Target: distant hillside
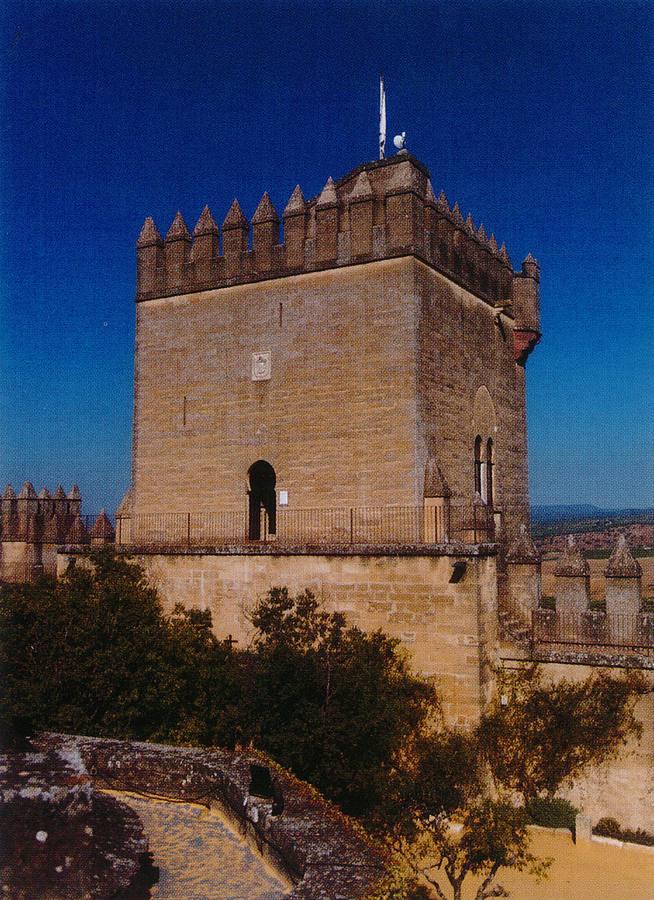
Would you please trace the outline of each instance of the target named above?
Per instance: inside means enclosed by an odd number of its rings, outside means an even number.
[[[594,533],[634,526],[654,525],[654,508],[605,510],[589,504],[572,504],[568,505],[533,505],[532,510],[532,532],[535,538],[572,533]]]
[[[578,518],[589,518],[598,515],[602,515],[605,511],[596,506],[588,504],[576,504],[540,505],[536,504],[531,506],[532,521],[537,522],[552,522],[562,520],[568,520]]]

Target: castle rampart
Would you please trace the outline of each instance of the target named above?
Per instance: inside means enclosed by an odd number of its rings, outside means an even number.
[[[464,220],[457,202],[451,207],[444,193],[435,197],[426,167],[404,151],[391,158],[361,165],[335,183],[330,177],[319,195],[306,201],[299,186],[295,188],[283,213],[283,239],[280,243],[280,217],[265,192],[250,223],[235,199],[219,229],[208,207],[204,209],[191,235],[179,211],[163,240],[151,217],[146,220],[138,240],[137,301],[199,292],[212,289],[408,255],[417,257],[492,306],[509,312],[515,319],[515,358],[522,363],[540,336],[538,301],[539,270],[536,261],[528,255],[520,272],[514,272],[505,245],[499,248],[493,234],[488,238],[483,225],[476,227],[470,215]]]
[[[56,575],[56,549],[63,544],[108,543],[114,540],[114,531],[103,510],[89,530],[81,514],[82,497],[78,486],[74,485],[67,494],[60,484],[52,495],[46,487],[37,495],[31,482],[26,481],[17,497],[11,485],[7,485],[0,500],[0,581],[29,581],[43,574]]]

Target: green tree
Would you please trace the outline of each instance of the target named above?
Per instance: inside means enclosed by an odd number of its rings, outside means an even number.
[[[621,677],[614,677],[600,671],[579,682],[561,680],[553,683],[546,680],[539,666],[532,666],[504,675],[500,696],[483,717],[478,730],[478,740],[480,751],[496,784],[519,793],[525,803],[541,795],[553,796],[559,787],[569,784],[591,765],[596,765],[616,756],[630,738],[639,737],[642,729],[634,714],[635,702],[648,689],[641,673],[632,671]]]
[[[243,699],[243,655],[232,651],[229,645],[218,640],[213,632],[211,612],[207,610],[189,609],[178,603],[166,619],[167,637],[165,652],[165,663],[170,681],[169,689],[172,700],[169,720],[163,720],[150,736],[150,740],[166,740],[174,743],[233,746],[241,732],[240,718]]]
[[[442,900],[448,884],[453,900],[460,897],[464,881],[471,875],[480,879],[476,899],[508,894],[495,880],[503,868],[526,870],[539,879],[546,873],[548,862],[531,854],[526,826],[530,818],[525,806],[515,807],[516,793],[526,803],[543,794],[551,797],[558,787],[578,777],[584,770],[615,755],[628,739],[641,733],[633,711],[635,703],[647,685],[637,672],[617,678],[601,673],[579,682],[548,683],[536,666],[506,676],[498,699],[473,733],[441,730],[423,734],[414,743],[410,755],[380,809],[391,845],[415,874],[427,879]]]
[[[489,798],[484,767],[480,764],[477,736],[474,732],[440,730],[424,735],[416,743],[402,789],[386,809],[387,832],[386,843],[397,858],[401,859],[413,875],[425,879],[439,898],[457,900],[461,897],[464,883],[470,876],[478,878],[477,900],[495,896],[507,896],[505,889],[495,879],[503,868],[526,870],[537,877],[543,877],[548,863],[530,853],[526,811],[499,795]]]
[[[286,588],[275,588],[255,606],[250,618],[256,629],[248,707],[248,731],[257,744],[300,777],[310,781],[348,812],[363,816],[380,802],[394,774],[396,759],[408,737],[423,730],[437,703],[433,688],[411,674],[406,657],[398,648],[399,642],[378,631],[369,635],[354,627],[347,628],[342,614],[326,612],[309,590],[292,596]]]
[[[148,585],[141,568],[107,551],[97,551],[90,556],[91,567],[76,567],[59,581],[44,579],[34,585],[7,585],[0,593],[0,667],[5,685],[0,703],[0,716],[8,733],[17,722],[23,730],[47,729],[123,738],[202,741],[228,740],[233,730],[230,710],[239,704],[237,661],[211,634],[209,613],[177,610],[166,618],[155,590]]]
[[[451,889],[451,900],[460,900],[464,883],[469,876],[478,876],[479,883],[475,896],[476,900],[510,896],[505,888],[496,882],[496,878],[503,867],[528,872],[537,879],[543,878],[551,861],[538,858],[529,851],[528,819],[523,808],[516,808],[511,802],[487,799],[473,799],[466,806],[451,813],[420,818],[416,825],[416,833],[411,841],[402,833],[394,835],[393,845],[415,873],[425,878],[432,886],[440,900],[447,900],[445,878]]]

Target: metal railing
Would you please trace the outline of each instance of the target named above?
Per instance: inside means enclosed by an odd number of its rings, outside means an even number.
[[[609,614],[600,610],[589,610],[578,613],[559,612],[545,609],[533,610],[532,619],[532,638],[535,647],[542,645],[555,650],[578,652],[591,651],[599,652],[619,649],[635,651],[643,655],[654,657],[654,613],[641,612],[634,614]]]
[[[316,508],[300,509],[277,508],[273,533],[266,511],[261,510],[261,525],[259,537],[251,539],[248,512],[202,512],[138,514],[130,517],[120,516],[116,519],[116,543],[133,545],[206,546],[270,542],[290,544],[414,544],[454,542],[461,543],[478,543],[494,541],[495,525],[492,509],[477,505],[420,507],[408,506]]]

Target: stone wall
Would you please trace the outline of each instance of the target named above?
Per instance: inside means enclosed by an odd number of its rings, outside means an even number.
[[[308,785],[277,767],[259,753],[189,748],[63,735],[44,734],[35,741],[42,749],[59,749],[80,755],[96,786],[153,793],[158,796],[204,803],[218,807],[271,863],[276,864],[296,885],[288,897],[320,899],[364,896],[385,873],[384,862],[378,850],[356,830],[352,822]],[[269,765],[283,797],[283,812],[273,816],[271,801],[249,794],[251,763]]]
[[[416,290],[419,296],[418,347],[418,408],[420,436],[419,451],[423,460],[431,454],[436,458],[453,497],[471,498],[474,490],[473,449],[477,435],[481,436],[484,452],[489,438],[493,443],[493,505],[503,513],[504,540],[513,540],[521,524],[529,524],[524,367],[514,364],[513,322],[440,273],[422,264],[415,263]]]
[[[3,897],[20,898],[90,898],[129,897],[133,900],[144,900],[151,896],[149,888],[156,879],[141,822],[127,806],[96,791],[79,754],[56,744],[45,753],[17,751],[0,754],[0,845],[2,852],[0,879]]]
[[[133,513],[243,511],[247,508],[248,470],[256,460],[265,459],[275,468],[278,490],[288,490],[290,508],[384,505],[421,505],[424,471],[418,471],[415,455],[416,413],[414,338],[416,302],[412,263],[406,259],[316,273],[138,304],[133,465]],[[270,379],[252,380],[252,353],[270,351]]]
[[[274,586],[287,586],[293,593],[309,588],[331,609],[345,612],[349,622],[369,632],[378,628],[400,640],[410,654],[415,671],[435,680],[442,693],[445,716],[450,724],[474,724],[492,691],[497,639],[497,603],[494,548],[490,546],[466,547],[451,545],[430,548],[410,547],[375,548],[355,547],[312,550],[267,545],[242,548],[219,548],[209,551],[130,548],[129,555],[143,567],[150,583],[156,587],[168,611],[178,602],[211,610],[215,633],[222,639],[231,634],[244,647],[253,633],[247,618],[248,608]],[[449,583],[456,561],[466,563],[466,573],[458,583]],[[72,553],[61,552],[60,571],[64,570]]]
[[[382,506],[422,506],[428,459],[436,460],[455,503],[474,501],[473,447],[477,433],[494,442],[495,504],[502,509],[509,539],[528,521],[524,368],[513,361],[513,320],[414,258],[406,257],[163,299],[138,304],[132,512],[137,515],[182,512],[243,511],[247,508],[248,470],[259,458],[269,461],[277,475],[276,490],[287,490],[289,509]],[[270,378],[252,380],[252,355],[270,352]],[[491,413],[480,417],[477,396],[485,389]]]

